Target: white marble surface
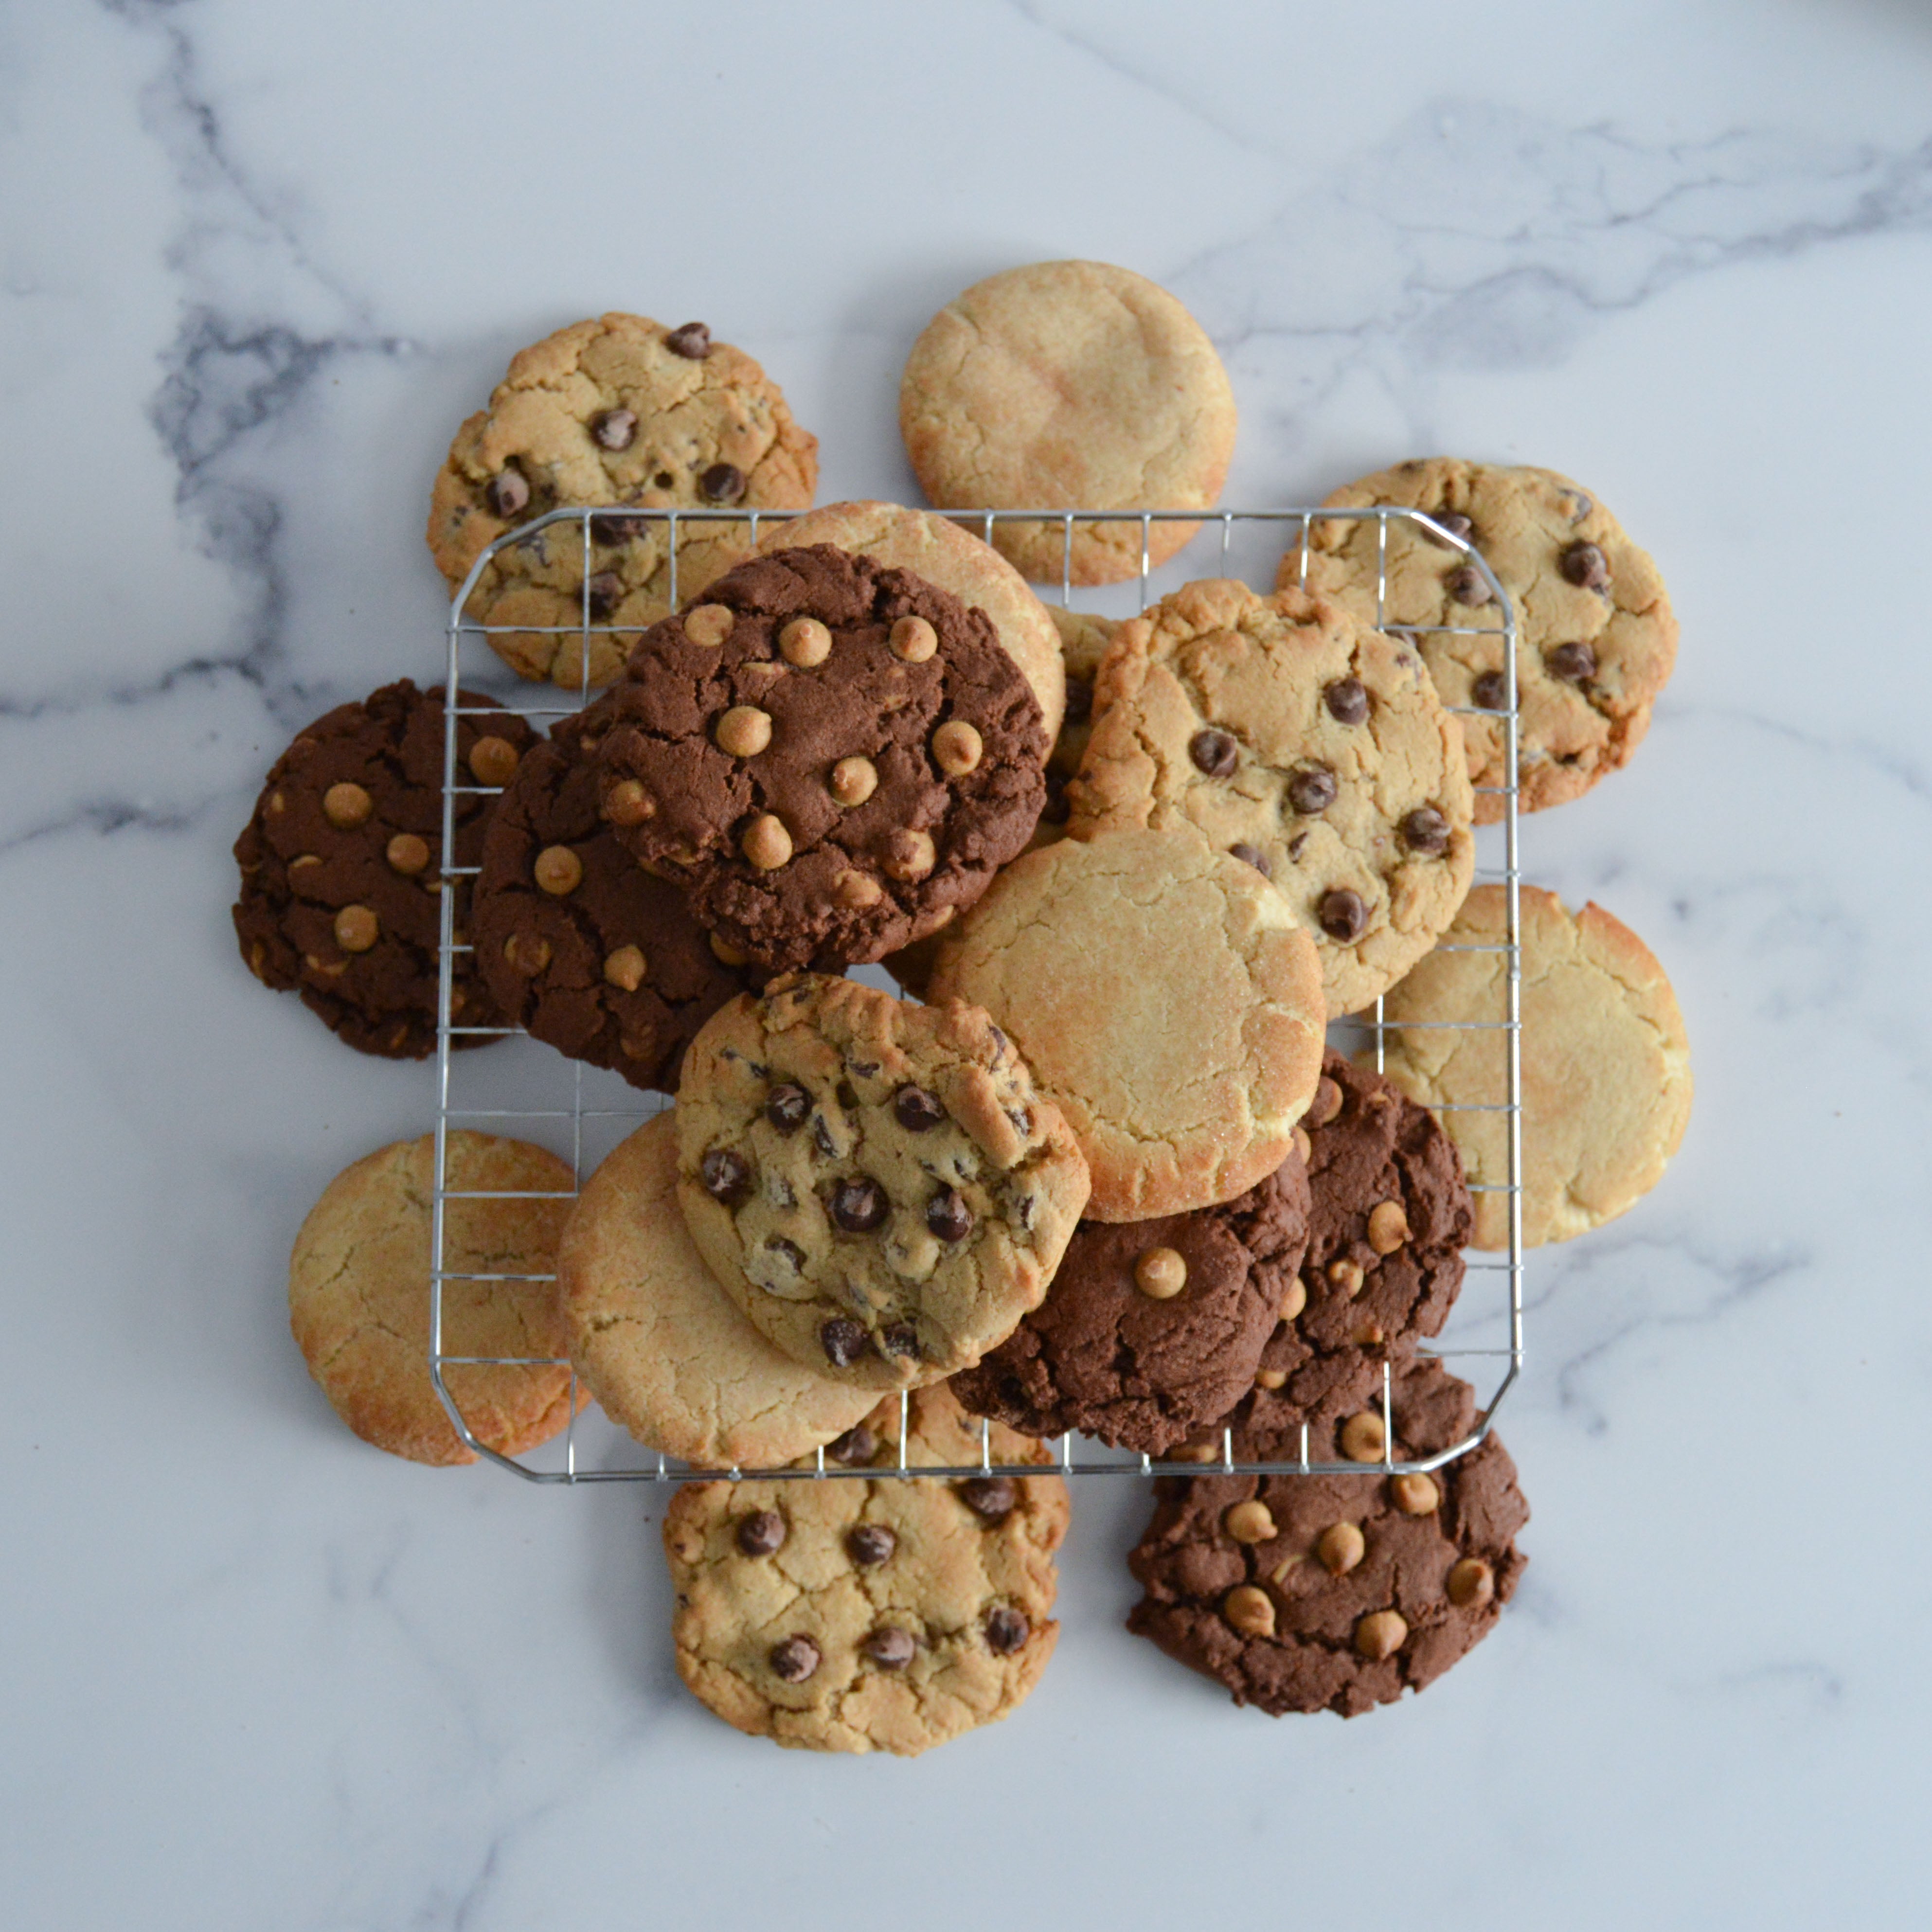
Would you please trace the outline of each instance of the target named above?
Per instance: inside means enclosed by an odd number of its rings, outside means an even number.
[[[1932,1588],[1920,1468],[1932,1348],[1923,1277],[1932,1042],[1923,997],[1932,680],[1916,586],[1931,482],[1932,16],[1905,0],[1294,8],[1103,4],[670,7],[20,1],[0,14],[0,443],[7,464],[0,760],[6,1402],[0,1407],[0,1922],[45,1928],[359,1928],[1302,1922],[1600,1928],[1922,1924]],[[1054,1666],[1015,1719],[914,1764],[783,1754],[718,1726],[675,1682],[650,1490],[552,1490],[386,1461],[337,1427],[288,1340],[282,1271],[301,1214],[338,1166],[428,1121],[430,1073],[358,1059],[245,975],[228,928],[232,842],[269,758],[310,716],[398,674],[435,674],[442,604],[419,535],[429,481],[451,431],[521,343],[600,306],[705,319],[764,358],[824,443],[824,496],[910,490],[892,425],[899,361],[932,308],[994,268],[1054,254],[1123,261],[1173,286],[1222,345],[1244,410],[1232,502],[1305,500],[1366,467],[1434,450],[1549,464],[1586,481],[1660,558],[1683,618],[1681,665],[1631,770],[1525,830],[1532,878],[1606,904],[1649,939],[1675,975],[1695,1046],[1696,1116],[1665,1185],[1615,1228],[1534,1261],[1528,1370],[1502,1421],[1535,1508],[1526,1582],[1495,1640],[1423,1698],[1359,1720],[1270,1723],[1127,1637],[1123,1549],[1145,1503],[1124,1484],[1079,1492]]]

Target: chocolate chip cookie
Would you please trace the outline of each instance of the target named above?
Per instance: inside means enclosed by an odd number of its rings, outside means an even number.
[[[232,914],[243,958],[256,977],[273,989],[298,991],[304,1004],[350,1046],[385,1058],[422,1058],[436,1048],[441,892],[454,889],[457,938],[465,940],[469,922],[470,880],[445,880],[441,857],[446,717],[442,687],[422,692],[406,679],[326,713],[300,734],[272,766],[249,824],[234,845],[242,886]],[[458,722],[460,790],[456,800],[456,866],[476,865],[495,792],[512,778],[536,737],[521,718],[467,692]],[[451,1022],[462,1028],[507,1024],[464,952],[455,955]],[[489,1034],[454,1033],[453,1048],[488,1043]]]
[[[704,602],[652,628],[615,692],[599,754],[604,814],[636,859],[680,881],[699,920],[745,955],[774,970],[865,963],[938,927],[977,898],[997,868],[1022,848],[1041,811],[1046,743],[1039,704],[984,614],[908,572],[822,545],[781,551],[741,566],[707,590]]]
[[[964,1407],[1038,1437],[1078,1429],[1116,1445],[1157,1455],[1223,1414],[1248,1392],[1308,1244],[1309,1183],[1300,1156],[1294,1154],[1274,1174],[1232,1202],[1186,1214],[1130,1223],[1082,1222],[1041,1306],[1027,1316],[1008,1340],[948,1384]]]
[[[760,999],[743,995],[715,1015],[691,1047],[679,1096],[680,1198],[698,1250],[757,1328],[795,1360],[852,1384],[884,1389],[932,1382],[976,1362],[1040,1301],[1088,1196],[1087,1167],[1058,1108],[1037,1094],[1019,1054],[983,1012],[958,1003],[921,1007],[853,981],[796,976],[776,980]]]
[[[1392,1476],[1163,1478],[1151,1525],[1128,1561],[1145,1594],[1129,1616],[1128,1628],[1272,1715],[1329,1709],[1350,1717],[1428,1686],[1492,1630],[1526,1564],[1513,1540],[1529,1517],[1511,1460],[1492,1436],[1432,1474]],[[1473,1392],[1433,1361],[1415,1363],[1400,1376],[1394,1396],[1398,1460],[1420,1460],[1467,1436],[1476,1422]]]
[[[673,884],[646,872],[622,848],[599,812],[594,752],[608,709],[601,705],[556,724],[550,738],[528,752],[493,815],[483,845],[472,921],[479,970],[493,999],[512,1020],[569,1057],[617,1070],[634,1085],[674,1092],[684,1049],[710,1014],[760,976],[725,964]]]
[[[1337,604],[1291,589],[1264,598],[1232,579],[1190,584],[1120,628],[1106,658],[1095,694],[1099,712],[1078,776],[1070,788],[1074,837],[1090,838],[1129,826],[1184,827],[1270,878],[1316,940],[1331,1015],[1366,1006],[1435,942],[1466,893],[1473,872],[1472,805],[1460,734],[1412,646],[1365,628]]]
[[[1538,811],[1576,797],[1627,762],[1647,731],[1652,706],[1673,668],[1678,628],[1656,565],[1588,492],[1550,470],[1438,459],[1406,462],[1334,493],[1329,507],[1394,506],[1418,509],[1480,552],[1509,598],[1516,617],[1520,805]],[[1328,518],[1312,524],[1306,586],[1335,597],[1366,622],[1418,628],[1417,643],[1444,704],[1500,712],[1506,702],[1502,638],[1489,587],[1461,553],[1404,520],[1388,526],[1382,611],[1376,611],[1377,526],[1373,521]],[[1494,718],[1462,716],[1479,824],[1501,818],[1506,774],[1503,728]],[[1299,548],[1283,559],[1279,581],[1284,587],[1303,580]]]
[[[778,387],[748,355],[712,339],[701,322],[670,328],[643,316],[614,313],[570,326],[518,354],[485,409],[462,424],[434,486],[427,535],[431,552],[454,592],[491,541],[555,507],[611,506],[614,514],[592,520],[592,548],[586,561],[582,525],[567,520],[497,554],[478,579],[466,613],[481,624],[521,627],[491,633],[490,644],[520,675],[572,688],[615,677],[634,632],[591,634],[586,667],[581,623],[643,627],[664,616],[672,601],[667,524],[623,517],[623,508],[797,508],[809,506],[817,483],[817,441],[796,424]],[[684,524],[677,554],[677,599],[686,602],[751,550],[751,524],[724,519]]]

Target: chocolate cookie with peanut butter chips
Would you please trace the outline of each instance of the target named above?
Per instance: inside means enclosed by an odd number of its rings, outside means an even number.
[[[1078,1429],[1113,1444],[1158,1455],[1220,1416],[1250,1390],[1307,1245],[1310,1194],[1304,1163],[1294,1154],[1273,1174],[1229,1204],[1133,1223],[1082,1222],[1041,1306],[1026,1316],[1008,1340],[948,1384],[964,1406],[1034,1436]]]
[[[494,812],[484,842],[472,922],[484,983],[504,1014],[568,1056],[617,1070],[634,1085],[674,1093],[685,1047],[713,1011],[762,977],[728,962],[690,914],[676,886],[645,872],[622,849],[599,812],[594,752],[608,710],[602,704],[562,722],[527,754]]]
[[[976,1361],[1040,1302],[1088,1196],[1088,1166],[1059,1111],[1039,1095],[1015,1048],[982,1011],[956,1001],[920,1006],[853,981],[791,976],[727,1004],[704,1028],[688,1051],[678,1097],[679,1198],[698,1251],[755,1327],[793,1359],[851,1384],[890,1389],[933,1382]]]
[[[1351,1717],[1427,1687],[1492,1630],[1526,1564],[1514,1541],[1530,1515],[1509,1455],[1494,1436],[1428,1474],[1162,1478],[1152,1522],[1128,1562],[1145,1594],[1129,1616],[1127,1628],[1271,1715],[1329,1710]],[[1432,1360],[1406,1366],[1392,1389],[1396,1461],[1424,1460],[1467,1438],[1478,1422],[1473,1392]],[[1381,1415],[1369,1412],[1330,1426],[1310,1452],[1316,1460],[1381,1461],[1384,1447]]]
[[[234,846],[242,885],[232,915],[243,957],[257,978],[277,990],[292,990],[341,1038],[361,1051],[388,1058],[422,1058],[436,1046],[441,892],[454,888],[457,938],[467,938],[470,881],[443,879],[441,853],[446,718],[442,688],[421,691],[406,679],[328,712],[304,730],[272,766],[250,822]],[[466,692],[457,729],[460,789],[456,796],[456,866],[476,866],[497,788],[510,782],[536,736],[522,718]],[[452,998],[453,1026],[498,1028],[506,1023],[464,952],[456,954]],[[490,1034],[454,1033],[454,1048],[488,1044]]]
[[[1038,701],[985,614],[908,572],[818,544],[777,552],[740,566],[712,586],[701,602],[650,629],[614,693],[599,755],[604,814],[634,858],[683,886],[697,918],[736,950],[774,971],[869,962],[946,922],[980,896],[998,868],[1023,848],[1044,803],[1046,744]]]

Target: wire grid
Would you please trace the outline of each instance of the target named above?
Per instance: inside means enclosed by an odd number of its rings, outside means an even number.
[[[1384,1454],[1376,1462],[1311,1460],[1306,1424],[1293,1460],[1238,1460],[1232,1427],[1222,1430],[1219,1448],[1160,1457],[1108,1450],[1069,1432],[1047,1463],[1005,1464],[993,1460],[990,1423],[982,1420],[978,1462],[940,1467],[910,1461],[908,1397],[900,1396],[896,1464],[842,1468],[819,1449],[810,1460],[782,1468],[703,1468],[650,1450],[638,1463],[588,1468],[580,1460],[578,1431],[580,1388],[575,1366],[563,1358],[459,1356],[443,1351],[443,1283],[452,1280],[555,1287],[554,1274],[488,1274],[446,1269],[446,1204],[464,1199],[574,1198],[584,1184],[586,1122],[639,1126],[670,1104],[664,1097],[634,1092],[623,1107],[586,1107],[583,1063],[575,1062],[568,1108],[468,1107],[452,1103],[452,1046],[460,1037],[520,1034],[520,1028],[458,1026],[450,1014],[454,958],[472,949],[454,937],[454,894],[441,894],[430,1365],[436,1391],[461,1441],[482,1458],[534,1484],[902,1478],[962,1478],[983,1475],[1394,1475],[1430,1472],[1465,1454],[1486,1437],[1523,1363],[1523,1250],[1521,1213],[1522,1112],[1516,618],[1512,603],[1486,561],[1467,540],[1419,512],[1392,506],[1357,508],[1292,508],[1219,512],[1040,510],[947,512],[949,518],[992,542],[998,524],[1058,524],[1062,532],[1061,605],[1072,606],[1073,540],[1079,526],[1106,524],[1136,525],[1140,537],[1137,609],[1154,602],[1151,530],[1156,522],[1218,526],[1222,575],[1226,575],[1237,529],[1276,527],[1298,555],[1300,580],[1307,579],[1311,528],[1324,520],[1372,521],[1376,525],[1376,626],[1385,619],[1390,527],[1402,522],[1474,566],[1488,588],[1496,622],[1476,626],[1394,626],[1404,636],[1501,636],[1504,646],[1502,707],[1449,706],[1453,714],[1494,718],[1503,734],[1504,783],[1476,790],[1501,798],[1503,866],[1476,868],[1475,879],[1501,882],[1507,904],[1504,945],[1442,949],[1504,952],[1506,1009],[1502,1021],[1385,1021],[1383,1000],[1345,1023],[1370,1036],[1377,1072],[1383,1071],[1388,1033],[1436,1029],[1504,1031],[1507,1093],[1501,1101],[1444,1106],[1434,1111],[1502,1112],[1506,1117],[1507,1181],[1470,1186],[1508,1197],[1508,1256],[1468,1261],[1471,1273],[1506,1274],[1508,1342],[1506,1348],[1424,1347],[1418,1352],[1448,1360],[1499,1363],[1499,1378],[1468,1437],[1420,1460],[1396,1460],[1390,1372],[1384,1364],[1382,1402]],[[754,549],[761,530],[806,512],[730,509],[645,509],[556,508],[498,538],[479,556],[452,601],[447,632],[442,851],[454,852],[456,800],[500,790],[468,782],[456,762],[459,718],[490,715],[495,707],[463,702],[463,651],[467,640],[485,649],[493,633],[550,634],[580,639],[581,674],[572,702],[521,709],[532,720],[570,716],[590,702],[592,638],[638,634],[639,624],[610,625],[592,616],[593,525],[621,514],[629,530],[661,524],[667,548],[669,608],[678,608],[677,557],[683,526],[724,522],[746,528]],[[568,1368],[571,1419],[563,1433],[560,1466],[545,1468],[499,1452],[476,1436],[447,1382],[446,1369],[470,1366]],[[562,626],[483,625],[464,614],[476,585],[498,552],[568,523],[581,529],[583,590],[578,622]],[[494,1131],[568,1125],[574,1188],[568,1193],[460,1190],[447,1186],[447,1136],[452,1123],[487,1119]],[[446,877],[473,876],[479,868],[445,866]]]

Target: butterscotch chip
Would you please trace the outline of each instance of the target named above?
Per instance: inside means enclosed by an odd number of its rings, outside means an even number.
[[[1325,1271],[1328,1279],[1344,1296],[1352,1298],[1358,1293],[1364,1285],[1365,1274],[1361,1264],[1351,1258],[1344,1257],[1330,1263]]]
[[[1359,1526],[1352,1522],[1345,1521],[1333,1524],[1322,1532],[1315,1546],[1318,1559],[1332,1575],[1343,1575],[1358,1566],[1366,1553],[1366,1540]]]
[[[1294,1144],[1296,1153],[1306,1165],[1312,1150],[1312,1142],[1305,1126],[1298,1124],[1294,1133]]]
[[[928,620],[914,614],[898,619],[892,625],[889,638],[892,654],[905,663],[924,663],[933,656],[938,647],[938,634]]]
[[[513,972],[526,979],[543,972],[550,962],[554,953],[550,941],[541,935],[527,932],[513,932],[504,938],[501,949],[502,957]]]
[[[1275,1633],[1276,1619],[1274,1604],[1266,1592],[1252,1585],[1241,1585],[1230,1591],[1222,1601],[1222,1616],[1234,1629],[1248,1636],[1270,1636]]]
[[[1152,1247],[1140,1256],[1134,1266],[1134,1283],[1142,1294],[1156,1300],[1165,1300],[1178,1294],[1187,1282],[1187,1269],[1183,1257],[1171,1247]]]
[[[392,869],[405,876],[413,877],[424,871],[430,862],[430,849],[426,840],[413,833],[397,833],[389,841],[386,848],[386,860]]]
[[[1432,1478],[1426,1473],[1400,1475],[1391,1479],[1390,1490],[1398,1508],[1406,1514],[1418,1516],[1427,1515],[1437,1508],[1440,1501],[1439,1489]]]
[[[469,750],[467,761],[472,775],[481,784],[500,786],[507,784],[518,769],[521,754],[518,747],[504,737],[494,734],[478,737]]]
[[[1253,1386],[1257,1388],[1270,1390],[1278,1390],[1286,1385],[1288,1378],[1287,1372],[1282,1370],[1264,1368],[1256,1373]]]
[[[846,870],[838,874],[835,883],[835,894],[840,904],[856,909],[862,909],[877,904],[883,896],[883,889],[876,880],[865,874]]]
[[[903,829],[892,833],[889,839],[883,866],[890,876],[904,882],[915,882],[930,875],[936,862],[936,850],[930,835],[922,831]]]
[[[554,896],[562,896],[575,890],[584,879],[584,865],[576,852],[568,845],[551,845],[540,851],[533,863],[533,876],[540,890]]]
[[[322,797],[323,812],[332,824],[345,830],[360,824],[368,818],[374,808],[374,801],[367,789],[350,781],[330,786]]]
[[[748,964],[748,956],[716,932],[707,934],[707,945],[713,956],[722,964],[734,968],[742,968]]]
[[[1495,1574],[1490,1564],[1479,1558],[1466,1558],[1456,1563],[1449,1571],[1446,1586],[1450,1600],[1460,1608],[1480,1608],[1489,1604],[1495,1592]]]
[[[1279,1318],[1282,1322],[1292,1322],[1301,1313],[1308,1302],[1306,1284],[1298,1274],[1290,1283],[1280,1305]]]
[[[624,780],[614,785],[604,794],[602,803],[602,815],[612,825],[621,826],[640,825],[656,813],[655,803],[643,784],[636,780]]]
[[[703,604],[686,611],[682,620],[684,635],[692,643],[704,648],[717,648],[730,635],[734,623],[734,613],[728,607],[718,604]]]
[[[1382,1662],[1395,1654],[1408,1637],[1408,1624],[1401,1615],[1394,1610],[1384,1610],[1370,1613],[1358,1622],[1354,1636],[1354,1647],[1360,1655],[1372,1662]]]
[[[1405,1210],[1400,1201],[1388,1200],[1378,1204],[1370,1211],[1366,1227],[1368,1243],[1378,1255],[1386,1256],[1393,1253],[1408,1240],[1409,1231]]]
[[[760,871],[770,872],[784,866],[793,856],[793,842],[782,820],[768,812],[754,818],[742,836],[741,848],[746,859]]]
[[[1229,1537],[1240,1544],[1252,1544],[1269,1540],[1276,1534],[1275,1520],[1265,1503],[1250,1499],[1230,1507],[1223,1516],[1223,1526]]]
[[[606,982],[624,992],[634,992],[643,982],[646,969],[646,958],[641,950],[633,945],[626,945],[609,953],[604,961],[602,973]]]
[[[854,755],[841,759],[832,766],[828,787],[834,799],[842,806],[850,807],[864,803],[875,791],[878,781],[878,770],[869,759]]]
[[[779,633],[779,650],[787,662],[796,667],[808,668],[823,664],[830,654],[832,641],[830,630],[817,619],[801,616],[785,625]]]
[[[1340,1446],[1343,1454],[1349,1460],[1364,1463],[1383,1460],[1387,1447],[1386,1430],[1382,1417],[1370,1412],[1361,1412],[1346,1419],[1340,1432]]]
[[[934,760],[942,772],[952,776],[963,776],[977,767],[983,752],[983,741],[979,731],[971,724],[955,720],[941,725],[933,736],[932,748]]]
[[[719,719],[715,737],[719,748],[735,758],[750,758],[764,750],[772,740],[772,721],[769,713],[755,706],[742,705],[732,706]]]
[[[381,932],[376,914],[367,906],[353,904],[340,909],[334,916],[332,930],[337,943],[344,952],[358,954],[368,952],[376,944]]]

